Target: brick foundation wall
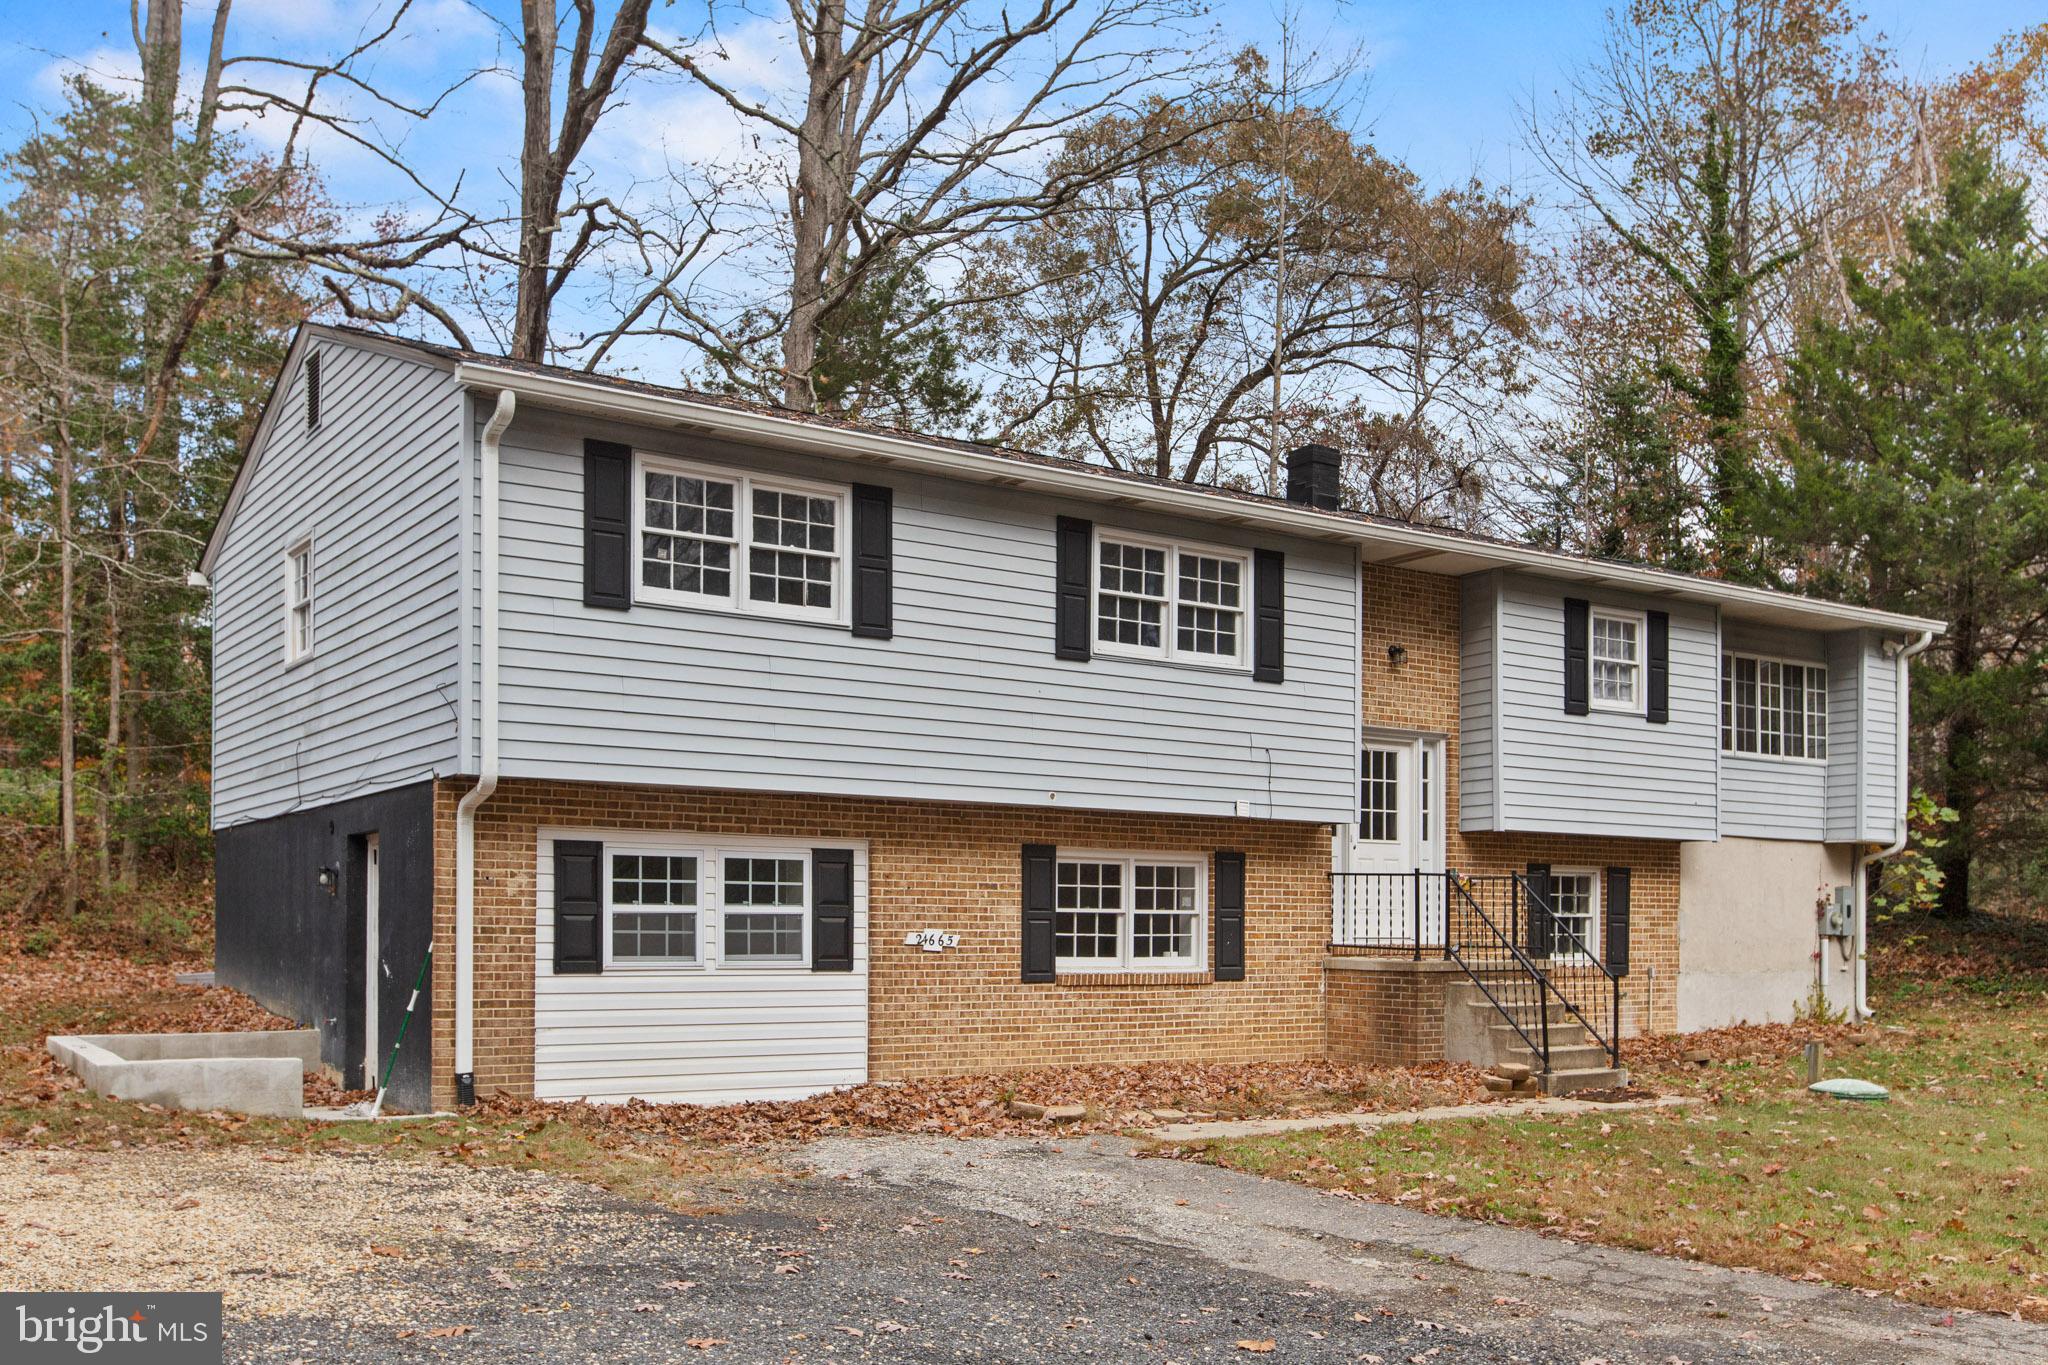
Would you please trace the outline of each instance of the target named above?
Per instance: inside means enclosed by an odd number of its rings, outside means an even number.
[[[1441,960],[1419,962],[1370,957],[1333,960],[1327,970],[1328,1053],[1334,1060],[1378,1065],[1403,1066],[1444,1060],[1445,988],[1466,979],[1458,968]]]
[[[1668,1031],[1677,1028],[1679,843],[1666,840],[1460,830],[1458,794],[1461,597],[1457,578],[1368,564],[1363,571],[1362,719],[1366,725],[1440,733],[1446,736],[1446,866],[1465,874],[1487,875],[1525,869],[1531,861],[1572,868],[1626,865],[1632,869],[1630,972],[1623,984],[1623,1032]],[[1388,659],[1387,648],[1402,644],[1408,657],[1398,666]]]
[[[477,835],[475,1066],[478,1092],[530,1095],[533,1086],[535,872],[538,831],[542,826],[583,826],[869,842],[870,1075],[882,1079],[1103,1061],[1300,1059],[1323,1052],[1322,961],[1328,933],[1328,832],[1323,826],[1243,820],[1041,811],[1003,807],[507,780],[480,812]],[[1247,853],[1246,980],[1216,983],[1206,975],[1079,977],[1044,985],[1020,983],[1020,851],[1030,841],[1106,850],[1184,852],[1238,849]],[[435,1100],[445,1105],[453,1099],[453,939],[455,806],[468,783],[444,780],[436,789]],[[926,928],[953,929],[961,944],[939,955],[903,944],[905,932]]]

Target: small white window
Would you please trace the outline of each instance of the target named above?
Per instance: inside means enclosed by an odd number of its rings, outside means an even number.
[[[1828,677],[1826,668],[1816,664],[1727,653],[1722,658],[1721,748],[1723,752],[1819,761],[1827,759]]]
[[[1203,864],[1159,855],[1075,855],[1060,857],[1056,869],[1056,956],[1061,970],[1196,970],[1204,966]]]
[[[804,927],[807,916],[808,859],[800,856],[725,856],[723,870],[722,960],[728,962],[801,963],[804,959]]]
[[[747,846],[728,848],[654,841],[613,844],[607,848],[605,951],[609,968],[801,967],[809,963],[809,921],[812,878],[809,852]]]
[[[839,622],[844,614],[846,496],[843,488],[816,486],[697,467],[646,456],[637,467],[638,599]]]
[[[1591,869],[1553,869],[1550,875],[1550,897],[1552,912],[1552,958],[1587,959],[1599,952],[1599,876]]]
[[[1613,612],[1595,608],[1590,615],[1590,634],[1591,706],[1600,709],[1635,712],[1643,711],[1642,659],[1641,654],[1644,618],[1638,614]]]
[[[1102,532],[1096,542],[1095,638],[1102,653],[1144,656],[1223,666],[1243,666],[1246,656],[1245,595],[1250,558],[1241,552],[1152,540],[1120,532]]]
[[[697,854],[618,851],[610,854],[609,898],[610,908],[609,943],[610,961],[620,964],[693,963],[699,960],[699,917],[702,860]]]
[[[286,553],[284,569],[285,613],[285,657],[287,662],[295,662],[311,655],[314,645],[314,575],[313,544],[310,537],[292,546]]]

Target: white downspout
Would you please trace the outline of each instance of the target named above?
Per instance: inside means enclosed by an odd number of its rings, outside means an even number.
[[[1871,865],[1903,850],[1909,834],[1907,817],[1910,719],[1909,660],[1932,644],[1934,632],[1924,631],[1897,652],[1897,729],[1895,759],[1897,777],[1895,809],[1898,813],[1897,836],[1888,846],[1857,859],[1853,884],[1855,919],[1855,961],[1851,1016],[1859,1021],[1874,1017],[1867,998],[1867,966],[1868,870]]]
[[[516,399],[511,389],[501,389],[481,436],[480,633],[479,782],[461,798],[457,808],[455,902],[455,1075],[458,1104],[474,1103],[474,979],[475,813],[493,794],[499,779],[498,686],[498,625],[499,441],[515,415]]]

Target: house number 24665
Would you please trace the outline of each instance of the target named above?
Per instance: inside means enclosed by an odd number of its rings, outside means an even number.
[[[908,932],[904,941],[907,946],[915,946],[924,951],[936,953],[958,946],[960,936],[955,932],[932,929]]]

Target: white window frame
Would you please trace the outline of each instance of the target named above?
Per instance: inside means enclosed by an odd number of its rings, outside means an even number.
[[[1646,714],[1647,670],[1647,616],[1644,612],[1595,606],[1589,609],[1587,649],[1588,682],[1587,687],[1589,707],[1594,710],[1623,714]],[[1598,668],[1602,660],[1595,654],[1594,645],[1598,637],[1598,624],[1603,620],[1626,623],[1634,629],[1635,657],[1629,666],[1632,670],[1631,701],[1603,700],[1598,694]]]
[[[1562,878],[1586,878],[1589,887],[1587,923],[1586,932],[1580,935],[1588,950],[1586,955],[1572,955],[1559,959],[1553,951],[1552,960],[1582,962],[1591,961],[1604,951],[1602,941],[1604,877],[1599,868],[1573,866],[1552,868],[1550,872],[1551,886],[1551,908],[1554,914],[1556,907],[1555,882]]]
[[[314,536],[307,534],[293,541],[285,551],[283,562],[284,628],[284,662],[289,665],[303,662],[314,654],[316,645],[314,604],[318,589]],[[298,561],[303,557],[305,564],[302,595]]]
[[[849,621],[850,487],[753,473],[636,451],[633,468],[630,562],[633,601],[845,626]],[[733,558],[730,590],[721,596],[646,586],[642,581],[644,538],[649,529],[666,534],[665,529],[646,527],[646,476],[651,472],[732,484],[735,488]],[[747,590],[753,535],[752,497],[756,490],[827,499],[835,504],[835,530],[831,580],[832,604],[830,610],[751,600]]]
[[[605,842],[602,875],[603,919],[602,923],[603,963],[606,972],[668,971],[680,967],[702,967],[707,959],[706,946],[709,938],[710,860],[706,850],[699,846],[655,843],[638,844]],[[692,857],[697,859],[697,904],[692,907],[631,905],[617,906],[614,900],[614,860],[621,856]],[[689,957],[653,958],[639,957],[616,959],[613,952],[613,929],[615,912],[638,913],[650,910],[693,910],[696,915],[696,955]]]
[[[1100,655],[1161,660],[1185,665],[1231,671],[1248,671],[1252,625],[1252,556],[1249,550],[1098,526],[1090,545],[1089,636],[1092,650]],[[1129,594],[1106,594],[1101,585],[1101,551],[1105,542],[1164,551],[1165,583],[1160,646],[1150,647],[1102,640],[1099,635],[1101,602],[1104,595],[1125,596]],[[1183,602],[1180,596],[1180,558],[1182,554],[1235,562],[1239,569],[1237,651],[1229,656],[1180,649],[1178,642],[1178,615]],[[1211,604],[1187,601],[1187,606],[1204,607]]]
[[[1724,755],[1762,761],[1824,766],[1828,762],[1829,742],[1828,728],[1831,721],[1830,670],[1826,662],[1725,648],[1721,652],[1719,711],[1717,716],[1720,750]],[[1787,666],[1798,667],[1810,677],[1818,673],[1820,684],[1816,694],[1821,698],[1821,726],[1817,735],[1812,726],[1813,708],[1809,703],[1801,711],[1807,751],[1797,755],[1784,752],[1785,742],[1782,669]],[[1756,749],[1739,748],[1740,726],[1738,722],[1733,663],[1737,660],[1751,661],[1757,669]],[[1778,753],[1764,750],[1765,720],[1763,675],[1766,664],[1780,669],[1779,702],[1776,712]],[[1815,689],[1808,688],[1805,695],[1815,695]]]
[[[604,972],[633,973],[752,971],[810,972],[812,963],[815,874],[811,848],[750,841],[723,842],[692,837],[670,841],[657,838],[613,839],[597,835],[604,842],[602,942]],[[614,901],[614,857],[621,856],[692,856],[698,859],[697,954],[692,958],[615,958],[613,954],[614,912],[632,913],[678,907],[617,906]],[[799,861],[803,880],[802,905],[779,912],[797,917],[801,932],[801,956],[791,958],[736,958],[726,955],[725,862],[729,857]],[[758,906],[736,907],[736,913],[775,913]],[[584,837],[584,831],[566,831],[550,836],[555,839]]]
[[[1183,852],[1137,852],[1058,848],[1054,860],[1055,912],[1055,938],[1057,942],[1059,865],[1069,863],[1098,863],[1122,865],[1123,903],[1119,911],[1118,954],[1116,961],[1056,957],[1055,969],[1058,974],[1116,974],[1139,973],[1180,974],[1208,970],[1209,891],[1207,855]],[[1139,865],[1190,868],[1195,872],[1194,934],[1190,957],[1137,959],[1133,955],[1136,885],[1135,869]]]

